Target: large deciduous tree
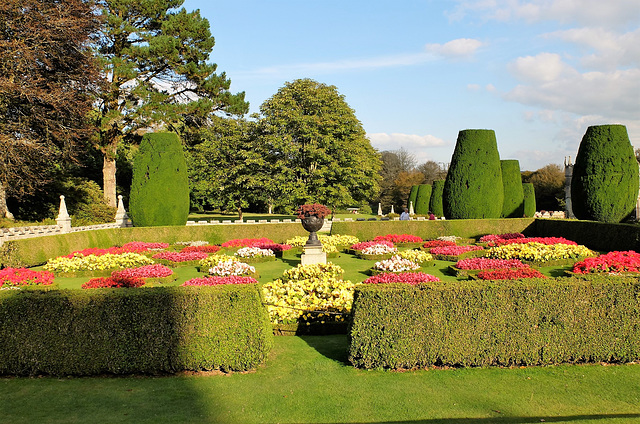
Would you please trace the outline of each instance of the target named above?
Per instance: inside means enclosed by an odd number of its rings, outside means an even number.
[[[280,154],[284,157],[288,168],[292,170],[296,190],[291,195],[295,204],[316,202],[335,207],[347,206],[370,201],[378,192],[379,171],[381,166],[380,158],[367,139],[362,125],[335,86],[326,85],[309,79],[300,79],[286,84],[261,106],[261,118],[262,136],[278,139],[282,142]]]
[[[239,116],[247,112],[249,104],[244,101],[244,93],[230,94],[230,82],[224,73],[216,74],[217,65],[206,63],[214,45],[208,21],[200,16],[199,11],[187,12],[182,6],[184,0],[98,0],[105,21],[96,46],[108,84],[106,89],[101,93],[97,121],[100,130],[98,144],[104,156],[103,174],[105,198],[111,205],[116,203],[116,156],[119,143],[142,129],[164,127],[175,130],[185,124],[199,125],[207,122],[213,113],[220,112]]]
[[[75,147],[88,138],[91,129],[86,118],[92,104],[92,93],[99,85],[99,74],[88,45],[90,35],[96,31],[99,23],[92,9],[92,2],[87,0],[3,0],[0,4],[0,217],[10,216],[6,204],[6,196],[18,198],[46,182],[61,160],[73,158]]]

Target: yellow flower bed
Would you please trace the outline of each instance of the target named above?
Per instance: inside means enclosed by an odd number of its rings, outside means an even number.
[[[330,236],[321,234],[317,236],[323,247],[323,251],[326,253],[338,252],[338,246],[350,246],[360,241],[357,237],[348,235],[330,235]],[[303,247],[308,239],[309,237],[297,236],[293,238],[286,240],[285,244],[295,247]]]
[[[153,260],[147,256],[135,253],[124,253],[122,254],[106,254],[99,256],[94,255],[82,256],[74,256],[73,258],[61,257],[50,259],[44,267],[46,271],[61,272],[96,271],[115,269],[133,268],[153,264]]]
[[[400,251],[397,255],[404,259],[407,259],[413,262],[420,263],[427,262],[433,260],[433,256],[426,251],[416,250],[403,250],[405,251]]]
[[[285,271],[282,278],[263,285],[264,302],[267,306],[272,323],[277,324],[318,321],[322,323],[327,322],[339,322],[344,321],[344,315],[334,313],[349,314],[352,306],[355,283],[348,281],[342,280],[341,276],[343,271],[339,266],[329,263],[325,265],[318,264],[302,266]]]
[[[497,259],[517,259],[536,262],[545,262],[554,260],[575,258],[596,255],[594,252],[582,245],[573,245],[559,244],[547,245],[535,242],[521,244],[512,244],[489,248],[486,257]]]
[[[232,260],[238,261],[238,257],[221,254],[216,254],[200,260],[200,265],[203,269],[206,268],[211,268],[215,266],[220,262],[226,262]]]

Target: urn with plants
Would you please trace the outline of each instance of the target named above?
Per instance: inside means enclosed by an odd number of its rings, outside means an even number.
[[[310,233],[309,238],[306,243],[306,246],[321,246],[321,243],[318,239],[316,232],[320,230],[324,223],[324,218],[330,214],[331,214],[331,210],[325,206],[317,203],[315,204],[306,204],[299,206],[296,212],[298,217],[301,221],[303,228]]]

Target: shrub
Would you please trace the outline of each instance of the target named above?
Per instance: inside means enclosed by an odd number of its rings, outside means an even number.
[[[429,206],[430,211],[437,217],[444,216],[443,201],[443,192],[444,188],[445,180],[435,180],[432,184],[432,191]]]
[[[528,217],[533,217],[537,209],[536,202],[534,185],[531,183],[523,183],[523,216]]]
[[[499,218],[502,214],[504,194],[500,162],[494,130],[464,130],[459,132],[458,138],[452,157],[443,192],[443,199],[444,215],[450,219],[468,219]]]
[[[181,143],[177,135],[172,133],[149,133],[144,136],[134,162],[133,177],[130,195],[129,214],[135,226],[159,226],[186,225],[189,210],[189,184],[186,163]]]
[[[617,223],[629,216],[633,212],[638,196],[639,181],[638,174],[638,164],[625,125],[601,125],[588,128],[581,142],[573,169],[571,192],[571,197],[573,212],[578,219]]]
[[[422,184],[418,186],[416,201],[414,205],[414,210],[416,214],[421,215],[427,215],[429,211],[429,204],[431,197],[432,189],[431,185],[427,184]]]
[[[410,193],[408,199],[407,203],[407,207],[408,209],[412,203],[414,210],[415,213],[417,196],[418,196],[419,185],[412,185]]]
[[[518,218],[523,217],[524,211],[524,195],[520,168],[518,160],[500,160],[504,194],[502,216],[506,218]]]

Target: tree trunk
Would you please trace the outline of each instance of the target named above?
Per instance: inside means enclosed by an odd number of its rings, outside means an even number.
[[[116,163],[117,143],[117,139],[107,145],[103,150],[103,191],[105,200],[110,207],[117,207],[116,190]]]
[[[13,215],[9,212],[6,201],[6,191],[1,181],[0,183],[0,218],[5,218],[13,220],[14,219]]]
[[[243,218],[242,209],[243,208],[239,207],[237,209],[240,222]]]

